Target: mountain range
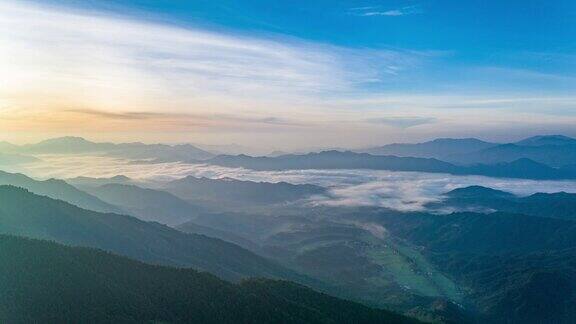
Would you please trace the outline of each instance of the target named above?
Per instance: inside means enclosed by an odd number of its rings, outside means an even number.
[[[75,318],[123,322],[189,322],[193,313],[209,322],[254,321],[275,321],[315,323],[348,322],[352,315],[360,322],[378,322],[393,318],[401,323],[408,319],[369,307],[386,308],[433,323],[572,323],[576,313],[576,194],[563,192],[530,194],[525,196],[481,186],[460,187],[425,205],[422,212],[406,212],[379,207],[333,206],[308,204],[315,195],[330,196],[331,189],[313,185],[248,181],[229,178],[211,179],[191,176],[169,181],[143,181],[121,176],[106,178],[77,177],[65,180],[36,180],[17,173],[0,172],[0,288],[0,322],[65,322]],[[576,180],[576,164],[570,160],[575,140],[565,136],[539,136],[504,145],[472,139],[443,139],[417,144],[394,144],[369,153],[338,151],[258,157],[243,155],[196,156],[187,147],[135,145],[134,151],[123,144],[95,143],[74,137],[48,141],[37,147],[0,144],[9,155],[64,154],[99,154],[158,162],[177,161],[256,170],[349,169],[408,171],[543,180]],[[306,288],[301,285],[366,305],[343,301]]]
[[[252,157],[244,155],[233,156],[223,155],[207,160],[206,163],[228,167],[241,167],[256,170],[284,170],[307,169],[360,169],[402,171],[410,171],[451,174],[456,175],[480,175],[493,177],[539,179],[576,179],[576,168],[556,168],[525,158],[503,163],[491,164],[458,165],[431,158],[402,157],[377,155],[362,153],[334,151],[326,151],[318,153],[311,153],[303,155],[286,155],[275,157]]]
[[[449,138],[441,138],[421,143],[411,144],[397,143],[356,151],[376,155],[391,155],[403,157],[411,157],[434,158],[443,160],[455,155],[467,154],[490,148],[499,144],[483,141],[478,139],[472,138],[455,139]]]
[[[254,254],[236,245],[201,235],[185,234],[158,223],[142,221],[130,216],[108,213],[100,213],[80,208],[62,201],[36,195],[24,189],[8,186],[0,186],[0,233],[55,241],[63,244],[98,248],[150,263],[184,267],[191,267],[213,273],[223,278],[234,280],[250,277],[261,277],[285,279],[300,279],[298,275],[276,264]]]
[[[479,186],[471,186],[453,190],[444,194],[444,200],[438,203],[429,204],[428,208],[450,208],[454,210],[471,210],[498,211],[544,217],[557,218],[571,220],[576,220],[576,194],[563,192],[549,193],[537,193],[527,196],[518,196],[508,192]]]
[[[169,182],[162,186],[162,189],[183,199],[191,202],[203,204],[238,205],[251,205],[278,204],[291,202],[307,198],[313,195],[324,194],[326,190],[322,187],[308,184],[297,185],[284,182],[273,183],[267,182],[261,182],[245,181],[229,178],[218,179],[200,178],[188,176],[187,177]]]
[[[192,219],[202,209],[167,192],[153,189],[139,187],[134,185],[111,183],[95,187],[85,186],[79,186],[84,190],[94,196],[112,205],[118,206],[128,213],[146,221],[153,221],[168,225],[179,225]]]
[[[83,208],[100,212],[109,213],[122,213],[123,211],[119,208],[103,201],[98,198],[78,189],[62,180],[56,179],[50,179],[41,181],[33,179],[22,174],[16,173],[11,173],[0,171],[0,185],[9,185],[24,188],[38,195],[44,195],[51,198],[62,200]]]
[[[446,214],[408,213],[376,208],[309,208],[295,212],[279,209],[267,213],[203,215],[177,228],[192,232],[196,230],[191,224],[198,224],[223,231],[212,234],[224,239],[231,233],[259,246],[259,252],[313,277],[337,284],[354,298],[361,298],[370,304],[383,303],[405,312],[431,321],[463,323],[544,323],[548,321],[568,324],[576,315],[571,303],[576,300],[576,249],[576,226],[573,209],[569,208],[575,195],[563,193],[547,194],[540,193],[525,197],[484,187],[460,188],[448,193],[442,207],[452,206],[459,201],[462,208],[469,202],[506,202],[503,209],[482,208],[483,213],[463,212]],[[441,308],[450,312],[438,314],[433,305],[447,305]],[[246,244],[236,238],[237,244]],[[542,310],[539,305],[548,305]]]
[[[360,301],[373,306],[391,308],[429,321],[466,323],[471,322],[500,323],[499,318],[511,319],[513,323],[538,323],[535,319],[551,319],[566,323],[573,315],[570,305],[576,298],[572,291],[576,277],[575,263],[576,225],[574,218],[574,194],[561,193],[547,194],[541,193],[523,197],[506,192],[478,186],[460,188],[445,194],[445,200],[430,209],[477,210],[483,211],[448,214],[406,213],[378,208],[343,208],[279,205],[254,212],[240,207],[234,212],[207,211],[200,208],[189,214],[183,214],[195,206],[189,203],[195,192],[201,196],[217,182],[229,191],[213,199],[221,200],[250,188],[264,186],[265,191],[275,191],[277,184],[236,182],[229,179],[210,180],[194,178],[184,179],[199,187],[188,191],[188,200],[163,191],[114,182],[133,182],[125,176],[106,179],[80,179],[88,195],[143,219],[142,209],[150,209],[155,222],[145,222],[129,216],[85,210],[61,201],[33,194],[23,189],[0,185],[0,233],[54,241],[67,245],[93,247],[152,264],[191,268],[212,273],[222,278],[236,282],[251,276],[296,281],[338,296]],[[175,229],[156,223],[173,208],[183,216],[171,225],[186,221]],[[41,183],[21,175],[13,175],[28,187],[48,190]],[[276,191],[277,196],[291,197],[292,192],[303,188],[291,187],[288,192]],[[269,199],[252,201],[257,206],[268,205]],[[531,310],[541,304],[548,306],[536,314]],[[62,181],[55,181],[60,185],[75,188]],[[562,291],[546,287],[564,287]]]
[[[571,220],[499,212],[486,214],[468,212],[443,215],[412,214],[401,217],[393,213],[374,210],[365,212],[359,217],[383,225],[389,234],[413,245],[441,271],[454,280],[466,294],[466,308],[475,312],[474,323],[570,323],[576,317],[576,310],[573,306],[576,301],[576,223]]]
[[[0,151],[8,153],[37,154],[105,154],[110,156],[134,159],[152,159],[162,161],[184,161],[194,159],[200,160],[209,158],[216,155],[189,144],[170,145],[164,144],[122,143],[118,144],[112,143],[100,143],[89,141],[80,137],[62,137],[42,141],[38,143],[19,146],[15,145],[5,145],[0,147]]]
[[[277,261],[288,267],[329,284],[334,294],[354,300],[360,300],[370,305],[392,309],[416,316],[423,319],[448,323],[465,312],[455,304],[460,298],[459,292],[452,281],[440,273],[416,251],[390,237],[385,237],[378,234],[378,225],[374,226],[374,233],[369,225],[363,226],[354,215],[342,210],[306,208],[294,213],[278,208],[267,212],[243,213],[228,213],[204,215],[176,228],[185,232],[198,233],[197,224],[220,231],[209,233],[216,237],[235,242],[264,256]],[[445,309],[451,309],[453,314],[448,317],[445,313]],[[443,305],[439,311],[434,305]]]
[[[391,155],[409,157],[437,158],[441,160],[458,164],[476,164],[480,163],[487,164],[506,163],[521,159],[529,159],[553,167],[565,167],[575,164],[576,158],[576,139],[561,135],[541,135],[528,138],[512,143],[503,144],[487,142],[475,138],[457,139],[444,138],[417,144],[392,144],[358,151],[378,155]]]
[[[418,321],[385,311],[374,309],[355,303],[335,298],[289,282],[258,279],[253,279],[237,284],[229,283],[209,274],[187,269],[180,269],[149,265],[93,249],[68,247],[49,242],[0,235],[0,286],[2,290],[0,297],[0,321],[10,323],[193,323],[404,323],[418,323]]]

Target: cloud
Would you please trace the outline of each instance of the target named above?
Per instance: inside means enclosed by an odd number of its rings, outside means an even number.
[[[428,124],[436,122],[436,118],[428,117],[382,117],[380,118],[374,118],[366,120],[370,123],[381,124],[389,125],[405,129],[408,128],[421,125]]]
[[[95,116],[108,119],[117,120],[115,119],[124,120],[143,120],[160,118],[175,118],[187,116],[183,114],[171,114],[151,112],[133,112],[119,113],[107,111],[92,109],[67,109],[63,112],[75,113],[79,114]]]
[[[419,14],[423,12],[421,6],[415,5],[411,6],[406,6],[401,8],[388,10],[376,10],[380,7],[364,7],[352,8],[351,10],[355,12],[356,15],[361,16],[367,17],[376,16],[392,16],[390,17],[401,16]]]
[[[202,113],[229,110],[243,111],[248,107],[260,109],[273,105],[286,106],[286,102],[300,103],[318,99],[327,95],[355,92],[358,86],[370,80],[379,80],[389,66],[400,67],[405,62],[419,59],[417,55],[403,51],[350,49],[270,35],[253,36],[228,32],[216,32],[193,27],[184,27],[92,12],[71,11],[67,9],[8,1],[0,3],[0,28],[11,32],[0,34],[0,68],[3,72],[2,96],[17,106],[34,107],[59,106],[63,103],[95,109],[105,109],[123,112],[157,109]]]
[[[226,114],[202,114],[180,113],[144,112],[132,112],[118,113],[109,111],[90,109],[67,109],[62,112],[91,116],[112,120],[132,120],[141,122],[150,121],[156,122],[159,121],[169,121],[175,124],[195,124],[199,125],[226,121],[231,122],[241,122],[255,124],[290,125],[295,126],[306,126],[306,124],[300,123],[286,118],[274,117],[268,117],[246,116]]]
[[[43,161],[22,166],[20,171],[35,177],[47,178],[51,177],[68,178],[80,176],[101,177],[111,177],[117,175],[125,175],[143,182],[144,185],[173,180],[191,175],[197,177],[220,178],[233,178],[242,180],[272,182],[284,181],[296,184],[313,184],[323,186],[329,189],[328,194],[315,196],[309,203],[315,205],[338,206],[372,206],[389,208],[404,211],[422,211],[426,209],[426,203],[442,200],[442,194],[454,189],[474,185],[478,185],[511,192],[520,195],[528,195],[538,192],[557,192],[562,191],[576,193],[576,181],[543,181],[516,179],[493,178],[478,176],[460,176],[415,172],[401,172],[366,170],[298,170],[276,171],[257,171],[240,168],[229,168],[204,164],[172,163],[151,163],[99,156],[43,156]]]
[[[388,10],[390,11],[376,12],[366,12],[360,15],[365,16],[402,16],[406,14],[406,13],[400,10]]]
[[[449,52],[392,48],[350,48],[286,37],[274,34],[238,33],[223,29],[216,31],[194,26],[178,26],[140,16],[124,16],[92,11],[76,11],[44,2],[0,0],[0,30],[7,31],[0,33],[0,135],[11,140],[37,140],[49,136],[72,135],[96,137],[102,140],[182,141],[187,140],[217,144],[232,142],[284,150],[298,149],[309,146],[356,146],[379,145],[394,141],[417,140],[430,136],[472,136],[471,131],[481,134],[509,134],[509,125],[518,128],[517,133],[544,128],[544,132],[570,128],[575,122],[574,98],[566,98],[543,91],[562,89],[567,93],[573,93],[574,79],[547,73],[535,73],[498,68],[466,69],[452,66]],[[350,13],[356,15],[372,13],[414,14],[421,10],[418,6],[395,8],[356,7]],[[424,120],[390,119],[390,116],[426,116],[437,120],[412,127]],[[398,132],[397,127],[404,127],[408,131]],[[387,123],[396,127],[381,127]]]

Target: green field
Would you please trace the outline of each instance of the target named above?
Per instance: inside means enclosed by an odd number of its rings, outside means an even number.
[[[455,283],[440,272],[431,264],[416,250],[402,244],[387,240],[384,244],[380,241],[365,252],[372,262],[382,266],[384,272],[390,276],[392,280],[406,290],[419,295],[433,297],[444,297],[455,302],[460,302],[462,297]]]

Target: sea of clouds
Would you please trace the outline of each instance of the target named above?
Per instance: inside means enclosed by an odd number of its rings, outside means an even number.
[[[270,182],[287,182],[295,184],[314,184],[328,188],[328,194],[314,197],[310,203],[333,206],[380,206],[405,211],[416,211],[425,209],[426,204],[441,200],[443,194],[456,188],[478,185],[506,191],[522,196],[540,192],[557,192],[562,191],[576,193],[576,181],[542,181],[519,179],[494,178],[479,176],[458,176],[443,174],[416,172],[402,172],[367,170],[297,170],[275,171],[257,171],[241,168],[231,168],[202,164],[191,164],[178,162],[166,163],[154,163],[99,156],[55,156],[42,156],[42,162],[29,164],[20,171],[37,178],[71,178],[79,176],[100,177],[111,177],[117,175],[127,176],[149,186],[189,176],[213,178],[232,178],[242,180]]]

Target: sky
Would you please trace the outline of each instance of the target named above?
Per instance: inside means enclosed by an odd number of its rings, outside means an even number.
[[[20,143],[66,135],[84,136],[92,140],[219,144],[237,144],[287,150],[317,147],[365,147],[397,142],[416,142],[438,137],[473,137],[504,142],[538,134],[576,134],[576,1],[498,1],[494,0],[446,1],[368,1],[310,0],[272,1],[240,0],[185,1],[113,0],[89,1],[57,0],[31,1],[0,0],[0,139]]]

